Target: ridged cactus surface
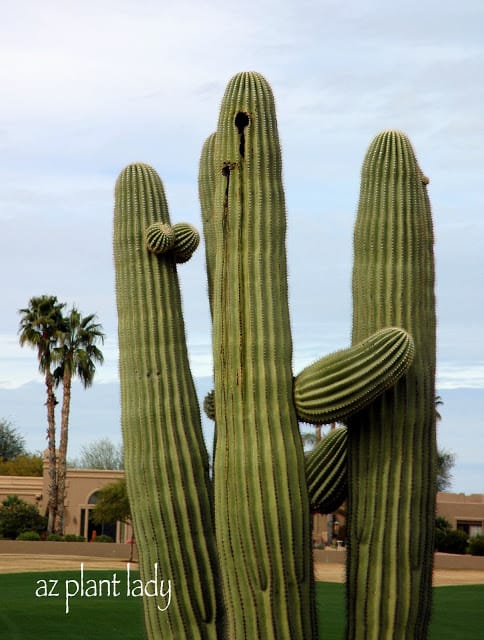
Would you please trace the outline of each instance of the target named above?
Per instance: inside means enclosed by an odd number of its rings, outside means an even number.
[[[145,620],[148,638],[199,639],[209,640],[220,637],[221,612],[208,471],[208,458],[203,441],[198,404],[188,362],[176,265],[180,258],[185,259],[197,243],[196,232],[188,225],[171,226],[163,186],[156,172],[149,165],[133,164],[124,169],[117,180],[115,192],[114,243],[120,360],[122,419],[127,484],[143,583],[154,578],[155,565],[158,565],[158,577],[171,582],[172,596],[169,604],[153,597],[144,598]]]
[[[299,420],[314,424],[325,424],[346,419],[377,397],[386,389],[390,388],[408,369],[414,357],[414,346],[412,338],[404,330],[394,327],[389,327],[376,332],[364,340],[347,349],[336,352],[322,358],[306,368],[296,377],[294,387],[294,399]]]
[[[311,509],[312,511],[327,514],[337,510],[347,497],[347,430],[344,426],[330,431],[312,451],[307,455],[306,464],[306,473]]]
[[[217,539],[227,612],[227,638],[242,640],[312,639],[317,637],[313,587],[309,508],[302,446],[293,402],[292,349],[288,309],[285,240],[286,224],[285,203],[281,174],[281,158],[273,95],[268,83],[259,73],[245,72],[235,76],[228,85],[222,103],[215,143],[215,195],[214,206],[215,262],[213,286],[213,345],[217,434],[214,465],[215,514]]]
[[[348,424],[348,463],[349,467],[348,530],[349,544],[347,572],[348,638],[352,640],[421,640],[426,638],[431,606],[435,484],[435,318],[433,242],[430,206],[426,186],[428,180],[423,176],[408,138],[398,131],[384,131],[375,138],[369,148],[363,164],[358,212],[354,235],[353,311],[353,339],[355,343],[385,326],[398,326],[408,331],[414,341],[415,357],[407,373],[390,389],[351,419]]]
[[[203,232],[205,240],[205,251],[208,289],[209,301],[211,313],[213,313],[213,283],[215,264],[215,250],[216,248],[214,234],[214,214],[215,210],[214,206],[215,190],[215,144],[216,134],[212,133],[206,140],[203,145],[199,165],[198,186],[203,228]]]

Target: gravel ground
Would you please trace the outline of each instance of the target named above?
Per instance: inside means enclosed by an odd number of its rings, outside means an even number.
[[[32,572],[32,571],[45,572],[49,571],[79,569],[81,563],[84,563],[84,570],[111,569],[118,570],[126,568],[126,561],[118,559],[100,558],[79,556],[35,555],[24,556],[11,554],[0,554],[0,574],[5,573]],[[484,570],[450,570],[436,569],[434,573],[434,586],[474,584],[484,584]],[[316,581],[337,582],[343,583],[345,579],[345,569],[343,564],[331,563],[316,563],[314,567]]]

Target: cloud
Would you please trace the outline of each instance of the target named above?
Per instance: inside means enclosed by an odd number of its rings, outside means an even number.
[[[443,363],[439,365],[437,377],[436,385],[439,390],[464,388],[473,389],[484,389],[484,361],[475,363]]]

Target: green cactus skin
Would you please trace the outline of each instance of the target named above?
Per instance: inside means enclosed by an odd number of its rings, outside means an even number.
[[[149,639],[171,638],[212,640],[221,637],[221,611],[210,495],[211,491],[208,473],[208,458],[203,440],[198,404],[188,362],[176,265],[176,241],[159,257],[147,249],[146,232],[157,226],[171,228],[162,182],[153,169],[145,164],[132,164],[122,171],[115,185],[114,248],[119,339],[122,418],[127,483],[140,561],[141,577],[144,583],[153,578],[154,565],[158,562],[159,576],[171,582],[173,591],[170,605],[164,612],[157,609],[166,605],[155,598],[144,598],[146,631]]]
[[[285,244],[285,203],[281,174],[281,158],[272,90],[263,77],[253,71],[236,74],[228,85],[222,103],[215,144],[215,197],[213,227],[215,235],[213,293],[213,344],[217,438],[214,460],[214,492],[216,532],[227,617],[227,638],[243,640],[317,639],[310,534],[310,518],[302,445],[293,401],[292,346],[288,309]]]
[[[311,508],[313,512],[324,513],[330,513],[337,510],[347,497],[347,430],[344,426],[330,431],[313,450],[306,457],[306,475]]]
[[[380,330],[365,340],[347,349],[336,352],[319,360],[302,371],[295,379],[294,392],[294,399],[299,420],[314,424],[326,424],[347,418],[371,402],[385,390],[391,387],[407,371],[413,360],[414,354],[413,340],[403,329],[393,327]]]
[[[216,133],[212,133],[206,140],[202,148],[201,156],[199,166],[198,186],[203,228],[203,233],[205,240],[205,252],[209,300],[211,313],[213,313],[213,283],[215,263],[214,211],[215,181],[215,147]]]
[[[397,384],[348,422],[348,526],[349,546],[347,566],[348,637],[352,640],[421,640],[426,638],[431,606],[436,456],[435,419],[435,326],[433,235],[430,207],[426,186],[428,179],[423,176],[410,143],[405,135],[397,131],[384,131],[372,141],[363,163],[359,204],[354,234],[353,310],[353,343],[385,326],[400,326],[412,335],[415,346],[415,358],[410,368]]]

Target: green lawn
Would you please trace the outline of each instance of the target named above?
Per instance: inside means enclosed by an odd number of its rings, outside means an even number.
[[[120,595],[116,597],[73,597],[68,599],[69,613],[65,614],[66,606],[66,581],[73,580],[79,581],[79,571],[63,572],[27,573],[0,575],[0,637],[4,640],[144,640],[141,598],[126,597],[125,591],[118,588]],[[111,580],[114,573],[126,583],[126,571],[89,571],[84,575],[87,580],[93,578]],[[48,589],[60,595],[42,596],[43,584],[38,580],[46,580]],[[74,593],[76,585],[72,582],[67,584],[68,591]],[[59,581],[57,585],[47,581],[55,579]],[[35,593],[39,589],[39,598]]]
[[[84,577],[85,596],[80,597],[79,593],[67,599],[69,611],[66,615],[66,588],[73,595],[80,580],[79,571],[62,572],[12,574],[0,575],[0,637],[4,640],[143,640],[141,599],[137,597],[126,597],[127,580],[125,571],[87,571]],[[472,586],[438,587],[434,591],[434,612],[431,627],[430,640],[468,640],[481,637],[484,620],[484,585]],[[342,640],[344,632],[344,585],[328,583],[317,583],[317,596],[321,635],[324,640]],[[104,595],[98,598],[99,580],[103,580]],[[50,596],[46,595],[45,587],[54,593]],[[132,572],[132,581],[140,576]],[[113,584],[114,572],[119,583]],[[109,581],[110,595],[106,595]],[[48,580],[59,580],[56,585]],[[175,589],[172,598],[176,597]]]
[[[465,585],[434,588],[434,605],[429,640],[471,640],[483,637],[484,617],[484,585]],[[320,637],[325,640],[344,640],[344,585],[329,583],[317,583],[316,587]]]

